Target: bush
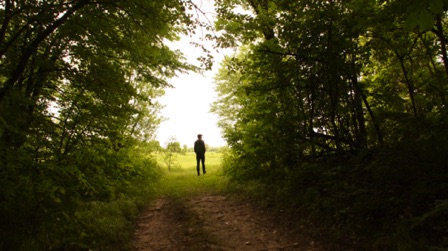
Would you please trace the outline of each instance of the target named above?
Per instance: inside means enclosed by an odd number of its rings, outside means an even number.
[[[0,232],[2,236],[0,243],[0,250],[132,250],[129,245],[133,231],[133,225],[140,209],[149,201],[154,192],[154,185],[161,173],[156,162],[147,156],[148,149],[137,145],[127,148],[121,148],[118,152],[102,147],[81,149],[73,156],[64,159],[65,166],[59,165],[53,162],[45,162],[29,167],[30,175],[23,177],[23,169],[20,177],[28,182],[32,186],[25,190],[14,194],[14,200],[7,200],[2,204]],[[24,167],[24,162],[18,165]]]
[[[448,198],[447,147],[445,142],[446,136],[444,130],[435,130],[431,135],[408,138],[389,146],[342,157],[330,156],[317,160],[305,161],[294,167],[270,168],[260,165],[255,166],[238,156],[228,155],[223,162],[226,173],[234,184],[234,188],[265,204],[285,209],[291,212],[297,225],[307,225],[311,234],[332,246],[338,246],[339,249],[352,248],[359,250],[443,250],[448,248]]]

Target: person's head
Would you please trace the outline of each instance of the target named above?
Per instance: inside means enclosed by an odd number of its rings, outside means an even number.
[[[202,134],[198,134],[197,137],[198,139],[202,139]]]

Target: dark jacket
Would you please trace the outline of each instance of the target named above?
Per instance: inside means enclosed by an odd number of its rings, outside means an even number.
[[[204,141],[201,139],[199,139],[195,141],[194,146],[194,152],[197,154],[204,154],[206,151],[206,149]]]

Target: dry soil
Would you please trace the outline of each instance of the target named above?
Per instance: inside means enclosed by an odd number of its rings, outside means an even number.
[[[245,250],[249,251],[260,250],[280,250],[319,251],[324,250],[319,245],[292,228],[282,219],[282,215],[264,211],[262,208],[241,200],[227,196],[207,194],[208,195],[198,195],[188,199],[177,200],[166,197],[158,199],[146,210],[140,216],[132,245],[136,251],[147,251],[164,250],[169,251],[186,250],[191,251],[198,250]]]

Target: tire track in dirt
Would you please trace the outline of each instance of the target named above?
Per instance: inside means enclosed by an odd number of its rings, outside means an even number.
[[[221,251],[231,250],[266,251],[283,250],[312,251],[319,251],[324,250],[304,236],[293,231],[279,222],[276,217],[251,204],[220,195],[200,195],[183,201],[166,198],[159,199],[140,216],[132,245],[136,251],[149,251],[164,250],[168,251],[187,250],[217,250]]]

